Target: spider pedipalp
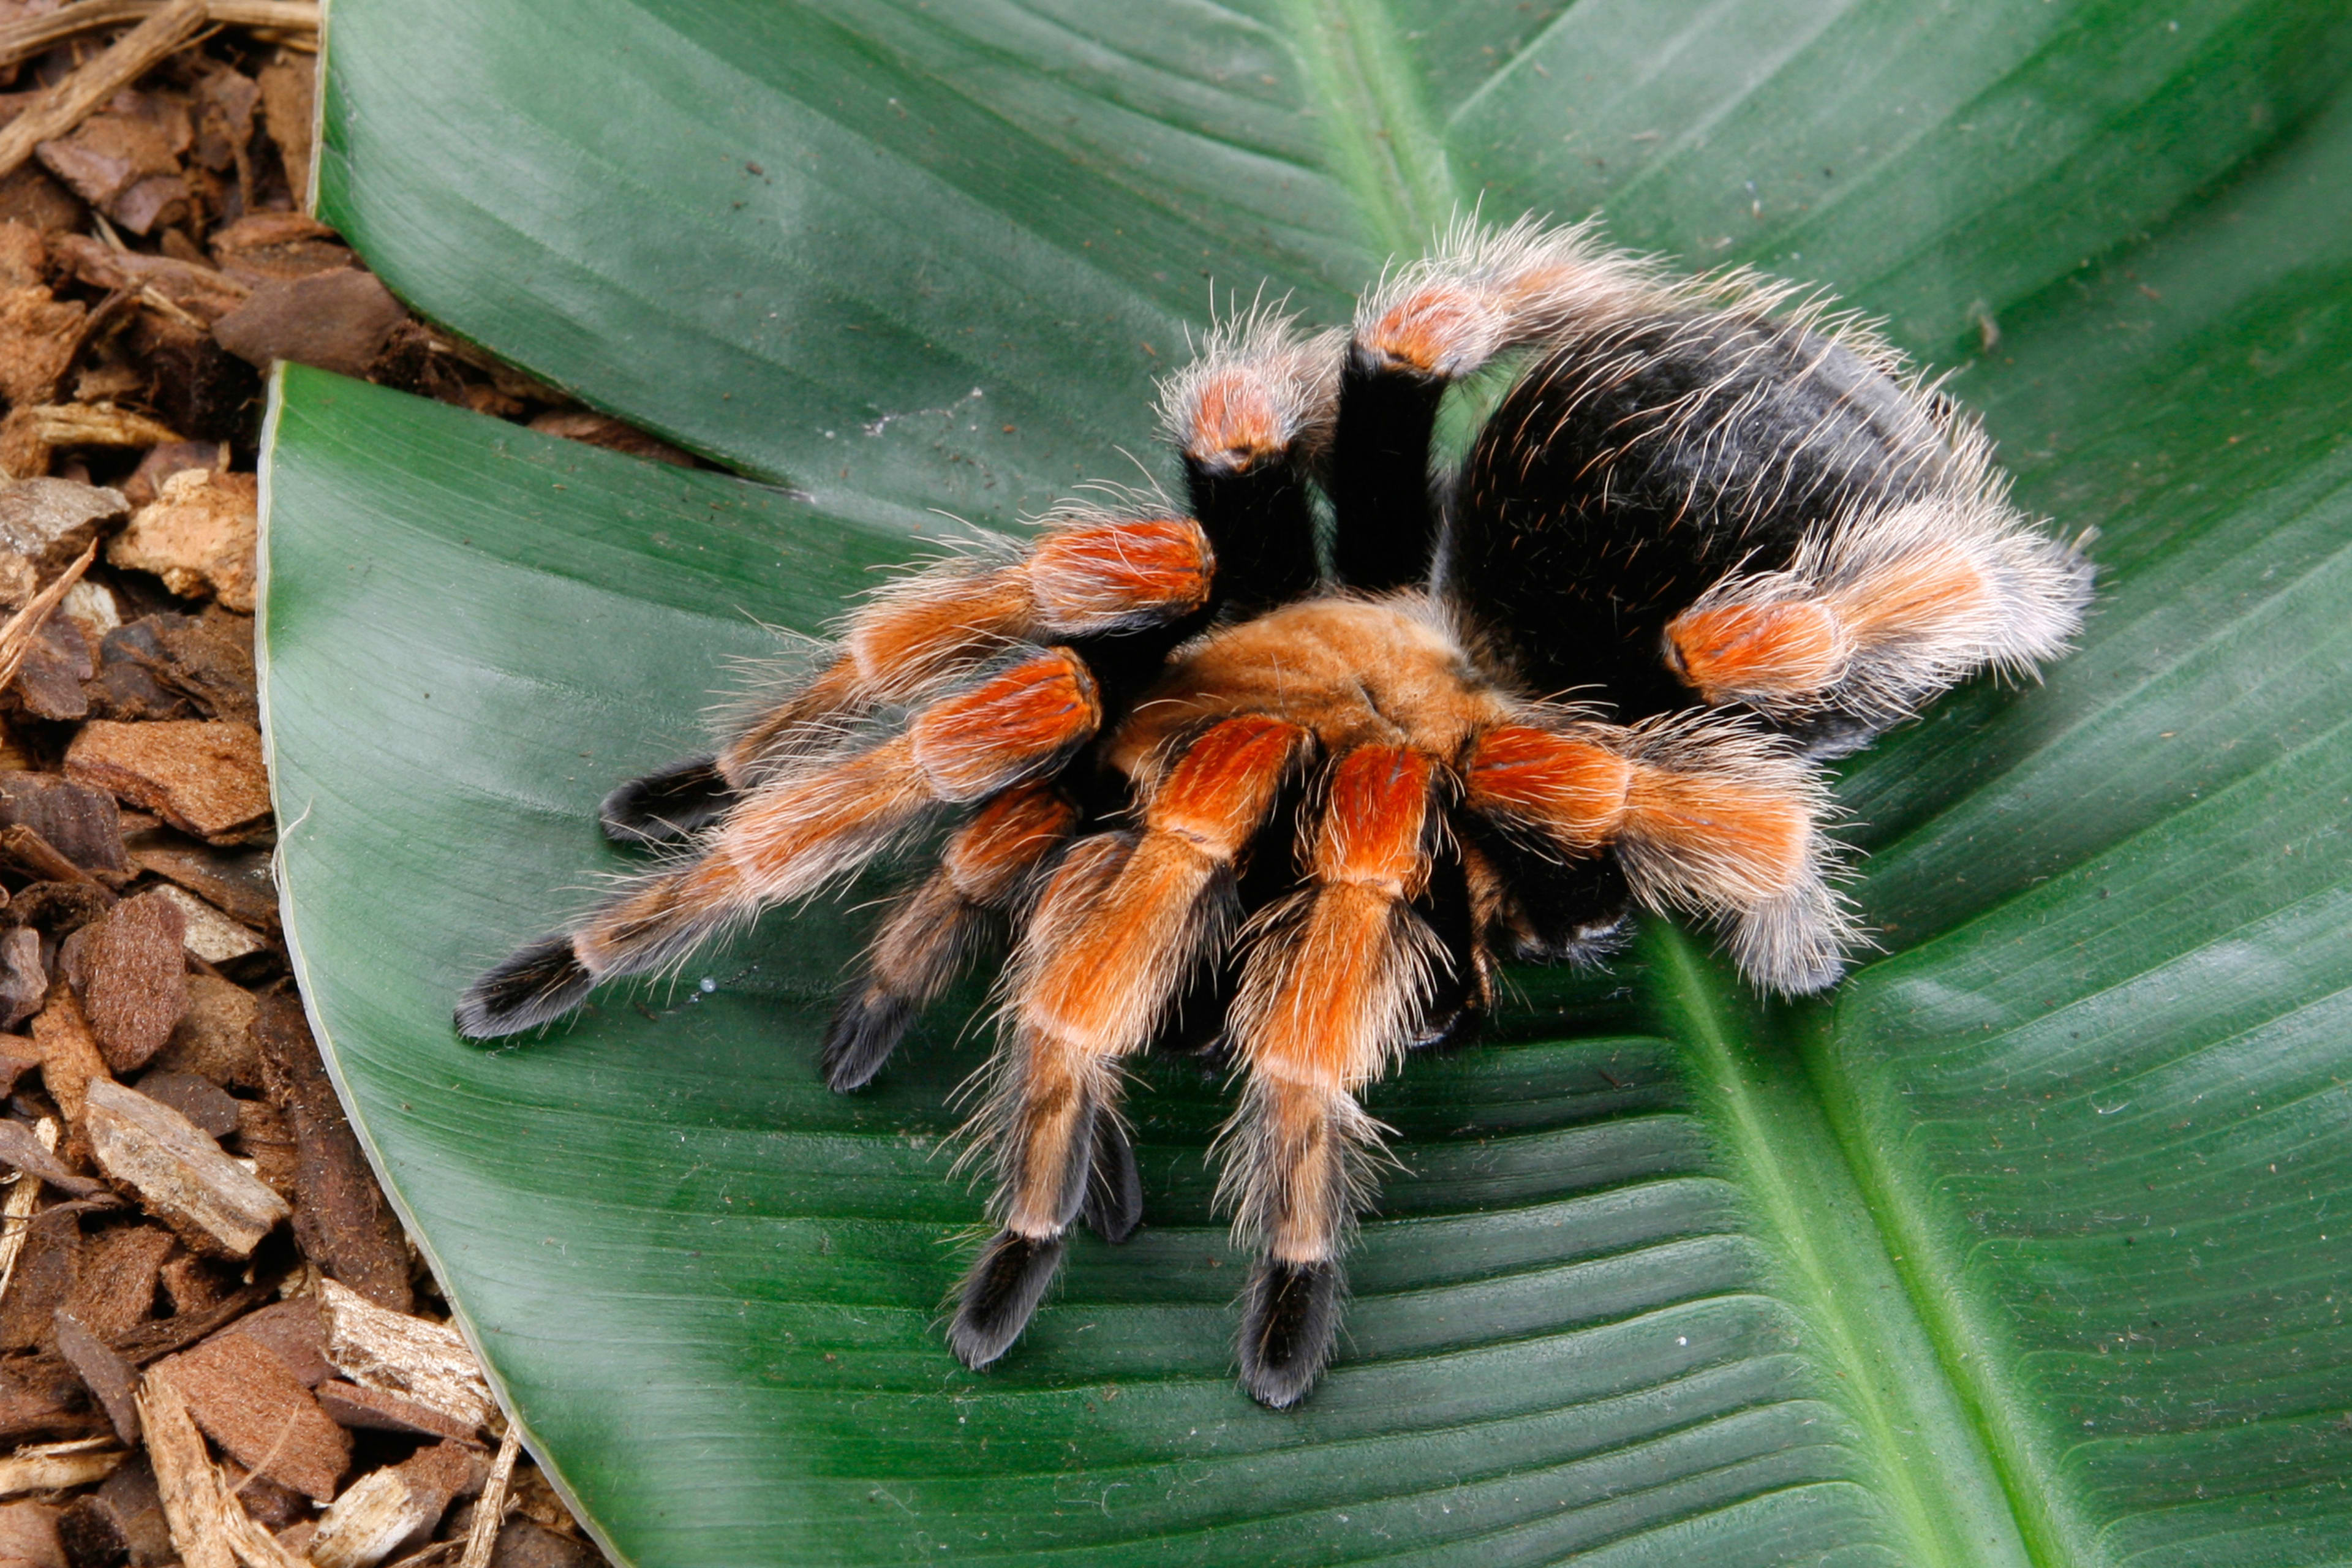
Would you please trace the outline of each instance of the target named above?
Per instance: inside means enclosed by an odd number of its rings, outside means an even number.
[[[975,1370],[1003,1359],[1047,1294],[1077,1226],[1123,1241],[1147,1205],[1125,1106],[1132,1064],[1153,1048],[1206,1049],[1233,1071],[1239,1103],[1214,1147],[1238,1241],[1254,1254],[1236,1352],[1244,1388],[1275,1407],[1305,1398],[1328,1362],[1346,1295],[1344,1252],[1374,1193],[1381,1129],[1360,1097],[1410,1052],[1471,1040],[1495,1005],[1502,961],[1606,963],[1638,910],[1681,915],[1717,930],[1731,961],[1759,990],[1797,996],[1832,985],[1858,945],[1822,759],[1853,748],[1979,670],[2023,677],[2067,647],[2090,592],[2089,564],[2011,508],[1981,435],[1859,322],[1748,275],[1691,279],[1532,220],[1494,231],[1465,225],[1367,297],[1349,331],[1307,335],[1257,310],[1219,328],[1160,396],[1190,512],[1057,510],[1027,547],[983,546],[898,579],[850,616],[813,675],[769,695],[709,753],[622,787],[604,803],[606,833],[667,858],[559,935],[528,946],[467,992],[457,1026],[477,1038],[538,1027],[607,979],[659,969],[766,906],[808,899],[950,817],[935,865],[889,907],[825,1034],[822,1070],[845,1092],[872,1081],[919,1013],[1001,939],[998,1040],[969,1132],[992,1173],[992,1235],[965,1273],[946,1337]],[[1456,468],[1433,466],[1431,447],[1448,387],[1511,354],[1526,361]],[[1318,551],[1318,496],[1335,526]]]

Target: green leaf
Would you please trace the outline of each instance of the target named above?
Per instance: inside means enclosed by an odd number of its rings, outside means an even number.
[[[267,694],[292,942],[326,1047],[369,1144],[539,1452],[624,1559],[646,1565],[979,1558],[1202,1562],[2273,1565],[2351,1558],[2348,1109],[2352,624],[2352,26],[2305,4],[1880,4],[1291,0],[1247,10],[1198,5],[337,1],[328,52],[321,209],[420,310],[551,381],[767,482],[646,465],[307,370],[281,374],[268,451]],[[592,826],[607,786],[688,750],[727,661],[773,653],[769,626],[813,628],[951,514],[1007,526],[1091,478],[1155,474],[1149,396],[1216,299],[1268,287],[1322,321],[1433,224],[1477,199],[1490,217],[1604,207],[1619,239],[1824,281],[1959,375],[2033,508],[2100,533],[2103,596],[2083,650],[2021,693],[1972,687],[1850,767],[1840,789],[1871,857],[1857,892],[1887,952],[1823,1005],[1762,1011],[1687,938],[1664,928],[1611,976],[1520,975],[1526,1002],[1479,1050],[1413,1065],[1374,1097],[1401,1160],[1360,1247],[1342,1361],[1301,1412],[1257,1409],[1230,1382],[1234,1258],[1210,1205],[1219,1085],[1161,1065],[1136,1098],[1150,1225],[1122,1249],[1079,1241],[1064,1288],[995,1373],[963,1373],[932,1326],[981,1207],[944,1157],[977,989],[927,1024],[872,1094],[826,1094],[813,1061],[830,993],[871,916],[847,905],[778,914],[667,988],[604,994],[579,1023],[507,1051],[464,1046],[446,1022],[460,985],[627,863]]]

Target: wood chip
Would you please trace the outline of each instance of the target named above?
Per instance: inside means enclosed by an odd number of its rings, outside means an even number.
[[[316,1297],[305,1296],[280,1301],[244,1316],[221,1331],[252,1338],[272,1352],[306,1386],[315,1389],[335,1379],[335,1369],[327,1359],[325,1331],[320,1306]]]
[[[502,1437],[498,1454],[475,1509],[463,1558],[458,1568],[488,1568],[501,1531],[508,1491],[520,1448],[520,1426],[510,1423]]]
[[[331,1279],[320,1282],[320,1298],[326,1313],[328,1359],[354,1382],[409,1395],[477,1428],[488,1424],[496,1408],[478,1361],[456,1328],[386,1310]]]
[[[55,852],[73,867],[86,872],[121,873],[131,868],[123,840],[119,805],[107,792],[71,782],[56,773],[0,774],[0,826],[20,826],[32,830]],[[71,876],[47,872],[45,879],[73,879]]]
[[[40,568],[59,571],[96,543],[100,531],[128,520],[130,504],[121,491],[62,479],[42,477],[0,482],[0,547],[26,557]]]
[[[58,1530],[59,1508],[47,1503],[26,1501],[0,1506],[0,1568],[68,1568]]]
[[[375,363],[394,331],[408,320],[407,310],[373,273],[347,268],[260,286],[247,302],[214,324],[214,338],[226,350],[259,367],[281,359],[355,376],[365,374]]]
[[[40,142],[63,135],[194,34],[207,19],[207,0],[175,0],[46,91],[0,132],[0,175],[12,171],[26,161]]]
[[[79,1126],[83,1121],[88,1086],[93,1081],[110,1080],[110,1074],[69,984],[60,975],[54,983],[43,1010],[31,1023],[32,1040],[42,1060],[45,1087],[69,1121]]]
[[[143,1067],[167,1042],[186,1007],[186,918],[174,899],[161,889],[125,900],[92,931],[85,953],[89,977],[82,997],[85,1017],[111,1072],[120,1075]]]
[[[174,1246],[171,1233],[158,1226],[134,1223],[111,1226],[85,1235],[77,1260],[75,1279],[64,1306],[70,1314],[110,1342],[118,1341],[152,1317],[161,1268]]]
[[[151,417],[104,402],[19,405],[0,421],[0,470],[17,478],[45,474],[50,466],[54,448],[63,447],[143,447],[181,438],[172,428]]]
[[[77,1197],[90,1197],[110,1192],[104,1183],[71,1173],[53,1152],[56,1131],[55,1121],[45,1120],[41,1125],[48,1131],[48,1142],[44,1142],[32,1125],[11,1119],[0,1119],[0,1161],[20,1172],[26,1173]],[[29,1215],[31,1205],[27,1202],[24,1211]]]
[[[376,1182],[319,1055],[298,997],[282,991],[260,999],[253,1027],[261,1047],[266,1084],[272,1099],[285,1113],[297,1142],[295,1223],[297,1241],[323,1271],[389,1311],[404,1312],[411,1303],[409,1253],[398,1219]]]
[[[138,1374],[132,1366],[70,1313],[61,1310],[55,1316],[55,1340],[58,1352],[75,1371],[106,1415],[120,1441],[127,1447],[136,1447],[141,1440],[135,1396]]]
[[[211,1307],[142,1324],[113,1342],[113,1348],[135,1364],[142,1366],[196,1343],[266,1302],[276,1292],[266,1284],[242,1287]]]
[[[107,559],[116,566],[156,574],[171,592],[186,599],[214,595],[223,605],[249,615],[255,607],[257,488],[255,474],[188,469],[172,475],[162,486],[156,501],[135,513],[129,527],[108,545]]]
[[[199,1075],[228,1089],[260,1089],[264,1085],[258,1044],[250,1031],[257,1006],[253,994],[215,975],[194,974],[187,977],[188,1005],[170,1040],[150,1064],[150,1070],[184,1072]]]
[[[218,1334],[194,1347],[154,1364],[148,1377],[168,1377],[205,1431],[228,1454],[248,1468],[321,1502],[331,1500],[352,1456],[349,1434],[326,1415],[310,1391],[285,1363],[256,1339],[237,1334]]]
[[[46,1000],[49,979],[42,962],[39,933],[28,927],[14,927],[0,934],[0,1029],[14,1029],[41,1009]]]
[[[151,1373],[142,1380],[140,1397],[142,1419],[163,1511],[185,1568],[234,1568],[240,1560],[249,1568],[311,1568],[281,1548],[270,1534],[229,1500],[225,1482],[205,1450],[204,1437],[185,1401],[169,1379]]]
[[[77,1220],[52,1211],[37,1216],[35,1212],[41,1184],[31,1176],[15,1176],[5,1206],[7,1229],[0,1240],[0,1348],[25,1349],[38,1345],[49,1331],[53,1315],[72,1289],[81,1237]],[[37,1131],[55,1140],[56,1123],[45,1118]]]
[[[139,1092],[181,1113],[204,1132],[218,1141],[236,1133],[241,1126],[240,1103],[210,1080],[196,1075],[164,1071],[150,1071],[141,1076],[135,1087]]]
[[[0,1496],[15,1496],[29,1492],[53,1490],[94,1483],[106,1478],[126,1457],[111,1436],[35,1446],[20,1448],[7,1458],[0,1458]]]
[[[154,1568],[176,1561],[152,1469],[143,1454],[134,1454],[115,1470],[95,1492],[82,1497],[66,1509],[58,1522],[69,1562],[80,1568],[98,1563],[126,1563],[128,1568]]]
[[[152,1212],[170,1225],[194,1248],[243,1258],[290,1212],[282,1199],[221,1152],[216,1142],[176,1112],[110,1080],[93,1080],[86,1090],[85,1125],[96,1160],[107,1174],[137,1189]]]
[[[184,951],[210,964],[224,964],[262,950],[265,944],[258,936],[194,895],[173,885],[152,889],[147,896],[163,900],[178,909],[184,921]]]
[[[325,1511],[308,1549],[309,1561],[319,1568],[372,1568],[406,1543],[421,1542],[460,1491],[467,1488],[472,1477],[472,1460],[455,1446],[446,1444],[421,1451],[399,1465],[378,1470],[356,1482]]]
[[[472,1443],[478,1436],[477,1429],[435,1407],[404,1394],[337,1380],[319,1384],[314,1393],[324,1412],[341,1426],[356,1430],[373,1430]]]
[[[174,826],[216,844],[236,841],[266,829],[270,803],[258,730],[247,723],[191,721],[130,724],[95,720],[84,726],[68,750],[64,766],[69,778],[111,792],[119,800],[158,813]]]
[[[32,597],[4,624],[0,624],[0,690],[16,679],[42,637],[58,604],[81,576],[95,555],[94,544],[72,563],[58,579]]]

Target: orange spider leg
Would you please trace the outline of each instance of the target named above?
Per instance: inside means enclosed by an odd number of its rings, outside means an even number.
[[[921,712],[906,732],[843,759],[813,763],[742,797],[703,838],[688,864],[644,876],[570,932],[528,948],[483,977],[459,1003],[459,1027],[476,1037],[509,1034],[548,1020],[578,1003],[599,980],[653,970],[677,960],[728,924],[750,919],[765,906],[806,897],[835,878],[847,875],[920,824],[940,805],[971,803],[1054,769],[1095,731],[1102,717],[1093,681],[1074,652],[1056,648],[1023,660]]]
[[[1500,825],[1531,831],[1569,858],[1613,852],[1639,900],[1654,909],[1678,909],[1726,922],[1734,958],[1758,984],[1792,994],[1815,990],[1834,981],[1853,932],[1826,878],[1829,850],[1819,827],[1828,802],[1819,777],[1770,739],[1729,725],[1682,722],[1632,729],[1587,724],[1559,731],[1512,725],[1488,731],[1474,743],[1465,765],[1467,806]]]
[[[1302,1398],[1327,1360],[1337,1322],[1341,1246],[1366,1194],[1365,1156],[1380,1131],[1355,1097],[1399,1055],[1419,1018],[1443,956],[1435,937],[1408,906],[1430,879],[1437,764],[1407,748],[1368,744],[1351,752],[1335,767],[1304,890],[1266,911],[1234,1005],[1232,1023],[1247,1089],[1223,1139],[1229,1159],[1223,1189],[1234,1200],[1237,1234],[1255,1239],[1262,1250],[1248,1289],[1240,1349],[1242,1376],[1254,1396],[1279,1409]]]
[[[1665,627],[1665,653],[1669,666],[1709,704],[1740,701],[1780,718],[1833,706],[1881,724],[1893,721],[1986,664],[2017,675],[2062,652],[2078,626],[2091,571],[2079,553],[2029,529],[1996,495],[1921,500],[1838,523],[1807,537],[1786,571],[1731,577],[1709,591]]]
[[[827,1030],[822,1061],[830,1088],[843,1093],[862,1087],[877,1074],[917,1016],[946,989],[995,925],[998,912],[1018,902],[1039,871],[1067,839],[1077,820],[1077,808],[1059,789],[1046,783],[1018,784],[992,799],[950,838],[937,869],[895,904],[868,948],[863,976],[845,992]]]
[[[1219,722],[1192,742],[1149,795],[1140,835],[1103,835],[1075,850],[1043,898],[1015,962],[1008,1009],[1011,1028],[982,1128],[998,1161],[997,1207],[1004,1233],[985,1251],[969,1279],[950,1341],[970,1366],[992,1363],[1018,1334],[1045,1284],[1028,1270],[1050,1272],[1059,1257],[1060,1237],[1084,1207],[1111,1240],[1124,1239],[1137,1220],[1140,1186],[1117,1112],[1118,1060],[1147,1045],[1187,974],[1222,948],[1232,928],[1236,862],[1272,809],[1281,785],[1309,743],[1303,729],[1254,714]]]

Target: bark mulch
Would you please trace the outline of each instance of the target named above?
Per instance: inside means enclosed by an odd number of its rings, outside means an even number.
[[[301,214],[311,157],[317,9],[297,0],[0,0],[0,1568],[452,1566],[585,1568],[603,1561],[513,1439],[433,1282],[374,1181],[325,1073],[286,961],[270,869],[274,839],[254,691],[256,458],[263,371],[277,357],[319,365],[638,455],[690,461],[646,435],[579,406],[413,318],[330,229]]]

